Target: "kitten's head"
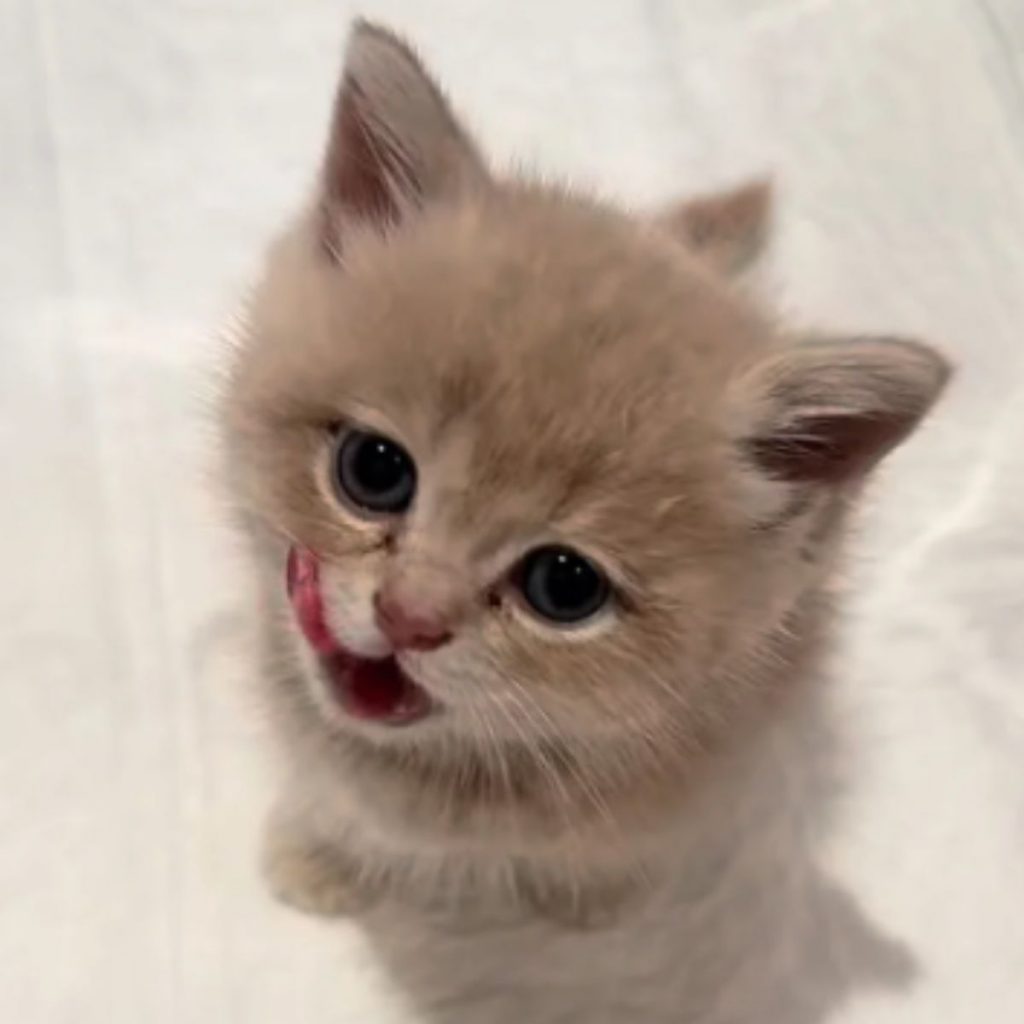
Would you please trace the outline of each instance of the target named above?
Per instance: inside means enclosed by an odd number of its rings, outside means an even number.
[[[231,381],[227,419],[238,500],[271,544],[305,688],[324,731],[354,732],[379,744],[516,743],[544,738],[591,747],[607,742],[686,752],[751,699],[823,582],[847,507],[870,468],[914,429],[945,383],[946,364],[921,345],[882,339],[797,341],[740,298],[714,270],[740,252],[763,212],[763,192],[753,190],[685,206],[662,218],[637,218],[565,190],[495,177],[414,55],[390,34],[362,23],[353,33],[316,203],[273,248]],[[284,555],[290,549],[290,603],[285,603]]]

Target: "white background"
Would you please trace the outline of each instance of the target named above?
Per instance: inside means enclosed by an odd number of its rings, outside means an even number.
[[[249,648],[240,569],[205,477],[217,332],[237,303],[267,235],[302,197],[316,167],[350,7],[339,0],[0,0],[0,561],[6,576],[0,599],[0,1018],[12,1024],[245,1024],[400,1021],[355,935],[277,910],[264,895],[253,868],[257,823],[267,796],[266,742],[244,696]],[[908,949],[917,969],[909,987],[863,994],[829,1020],[929,1024],[1024,1021],[1024,2],[1020,0],[517,0],[396,0],[360,6],[411,34],[496,156],[575,178],[636,202],[769,169],[779,181],[782,207],[770,274],[782,306],[809,323],[912,334],[937,341],[962,364],[958,382],[932,426],[893,460],[864,529],[859,594],[840,684],[857,754],[830,864],[876,924]]]

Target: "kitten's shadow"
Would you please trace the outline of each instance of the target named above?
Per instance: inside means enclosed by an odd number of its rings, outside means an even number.
[[[613,929],[575,932],[526,924],[492,928],[460,918],[418,916],[381,909],[366,922],[367,933],[382,965],[415,1007],[417,1019],[438,1024],[750,1024],[825,1024],[858,992],[907,990],[919,971],[908,948],[869,919],[854,897],[822,870],[816,850],[840,799],[841,748],[818,707],[804,710],[785,736],[776,731],[718,798],[734,801],[724,814],[712,815],[713,827],[687,840],[684,873],[632,920]]]

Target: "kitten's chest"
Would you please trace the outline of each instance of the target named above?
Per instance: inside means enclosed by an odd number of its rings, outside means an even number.
[[[816,940],[812,930],[795,922],[808,920],[803,894],[788,876],[752,891],[705,888],[681,877],[664,883],[646,899],[614,909],[605,921],[568,922],[552,919],[549,906],[500,919],[470,907],[414,911],[407,907],[381,906],[364,921],[367,937],[393,979],[429,1017],[450,1024],[563,1024],[578,1021],[606,1021],[620,1024],[782,1024],[796,1020],[797,975],[809,961]]]
[[[825,1022],[832,1010],[860,988],[890,987],[911,969],[899,947],[874,926],[822,865],[812,814],[811,783],[826,771],[820,761],[807,762],[802,719],[795,731],[782,724],[750,748],[663,837],[643,879],[639,890],[605,887],[535,891],[510,914],[493,914],[475,899],[436,904],[427,910],[397,904],[379,905],[365,920],[366,935],[400,987],[442,1024],[568,1024],[575,1021],[648,1024],[792,1024],[796,1021]]]

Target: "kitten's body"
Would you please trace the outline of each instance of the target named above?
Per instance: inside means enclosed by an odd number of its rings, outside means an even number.
[[[795,342],[717,276],[746,256],[764,221],[766,192],[758,187],[688,205],[645,221],[560,190],[495,179],[414,56],[389,34],[361,25],[351,48],[318,202],[273,249],[232,376],[226,420],[234,488],[260,569],[267,626],[266,689],[291,773],[268,836],[267,873],[280,896],[315,913],[357,913],[398,981],[431,1020],[487,1024],[587,1021],[814,1022],[856,980],[890,980],[905,967],[815,869],[816,828],[834,763],[818,687],[831,627],[830,587],[848,510],[871,466],[912,430],[940,389],[947,371],[926,348],[896,341]],[[415,500],[399,513],[369,514],[339,490],[339,450],[368,431],[398,441],[415,468]],[[611,594],[593,615],[567,629],[540,615],[523,580],[532,556],[555,546],[600,567]],[[406,625],[397,633],[390,606],[399,606]],[[289,596],[280,577],[291,550]]]
[[[362,922],[380,958],[426,1020],[457,1024],[567,1024],[581,1022],[664,1024],[820,1024],[857,991],[897,989],[912,981],[914,963],[898,942],[884,935],[819,867],[827,809],[835,796],[836,751],[827,738],[827,711],[812,701],[795,705],[722,761],[664,836],[643,892],[592,927],[566,927],[544,911],[503,916],[471,905],[425,912],[385,903]]]

